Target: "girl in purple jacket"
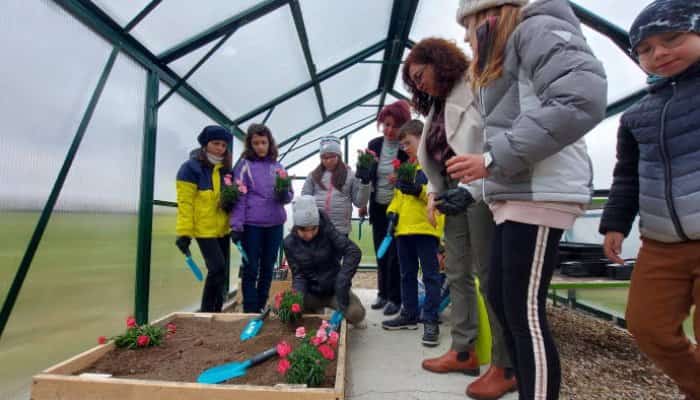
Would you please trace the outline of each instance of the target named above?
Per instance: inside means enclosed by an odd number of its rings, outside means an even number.
[[[275,183],[277,174],[284,171],[282,165],[277,162],[278,150],[269,128],[262,124],[250,124],[245,141],[245,148],[234,170],[234,176],[246,185],[247,193],[240,197],[230,217],[231,239],[234,244],[241,244],[247,256],[247,261],[243,261],[242,280],[243,310],[247,313],[257,313],[266,305],[272,278],[273,268],[283,236],[283,225],[286,219],[284,205],[290,202],[293,196],[293,191],[290,184],[288,191],[277,192]]]

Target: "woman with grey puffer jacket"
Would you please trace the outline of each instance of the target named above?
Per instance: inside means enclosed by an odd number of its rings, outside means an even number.
[[[328,137],[321,140],[320,149],[321,164],[307,177],[302,190],[302,195],[310,195],[315,198],[317,207],[328,215],[335,228],[341,233],[347,236],[351,230],[352,209],[353,205],[359,208],[366,206],[370,195],[370,181],[363,182],[355,176],[353,172],[341,159],[340,141],[335,137]]]

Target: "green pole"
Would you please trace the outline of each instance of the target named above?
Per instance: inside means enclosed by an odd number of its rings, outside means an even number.
[[[138,229],[135,287],[135,318],[140,325],[148,322],[150,279],[152,233],[155,161],[156,151],[157,119],[157,111],[159,80],[157,73],[152,70],[148,72],[147,80],[143,141]]]
[[[109,57],[83,116],[59,173],[36,226],[7,295],[0,314],[0,337],[1,337],[33,260],[61,191],[95,109],[116,59],[119,53],[119,49],[115,47]]]

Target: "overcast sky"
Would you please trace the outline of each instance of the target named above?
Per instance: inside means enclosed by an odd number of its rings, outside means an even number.
[[[0,68],[0,117],[4,124],[0,136],[0,208],[39,209],[46,199],[112,47],[72,18],[53,2],[7,0],[0,3],[0,50],[4,56]],[[59,200],[59,209],[106,209],[131,212],[137,208],[140,170],[145,71],[128,57],[119,56]],[[284,7],[265,17],[240,29],[189,81],[233,119],[309,79],[288,7]],[[320,71],[386,37],[392,0],[301,0],[313,58]],[[181,0],[165,1],[132,32],[156,53],[256,2],[250,1],[209,0],[197,3]],[[174,175],[196,143],[196,136],[211,120],[175,95],[159,110],[156,185],[156,199],[174,200]],[[604,64],[608,75],[610,102],[643,87],[644,75],[620,50],[603,37],[585,29],[591,47]],[[431,35],[452,39],[466,49],[462,39],[463,32],[454,19],[456,0],[421,0],[410,37],[414,42]],[[329,113],[376,88],[380,64],[360,64],[321,84]],[[269,122],[276,137],[282,139],[318,121],[319,113],[312,89],[277,107]],[[586,139],[594,162],[596,188],[608,188],[612,175],[617,117],[601,123]],[[639,10],[650,1],[626,0],[588,0],[577,2],[627,29]],[[99,0],[99,4],[123,25],[146,4],[148,0]],[[353,165],[357,148],[365,148],[367,141],[378,134],[374,123],[353,136],[350,147]],[[214,43],[172,64],[177,73],[184,74]],[[294,174],[304,175],[319,162],[317,155],[293,169]],[[346,117],[347,121],[373,112],[367,107]],[[303,156],[306,150],[290,154],[289,161]],[[400,73],[395,87],[401,91]],[[381,59],[381,51],[369,59]],[[315,150],[316,143],[304,149]],[[252,120],[262,120],[263,113]],[[168,89],[162,86],[160,96]]]

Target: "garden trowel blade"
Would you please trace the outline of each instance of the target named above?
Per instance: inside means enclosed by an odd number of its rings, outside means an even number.
[[[203,280],[203,276],[201,271],[193,259],[189,256],[187,256],[186,259],[186,263],[187,265],[190,269],[197,280],[201,282]]]
[[[241,333],[240,338],[241,341],[245,341],[250,339],[256,336],[259,332],[263,324],[263,321],[259,319],[254,319],[249,321],[246,326]]]

